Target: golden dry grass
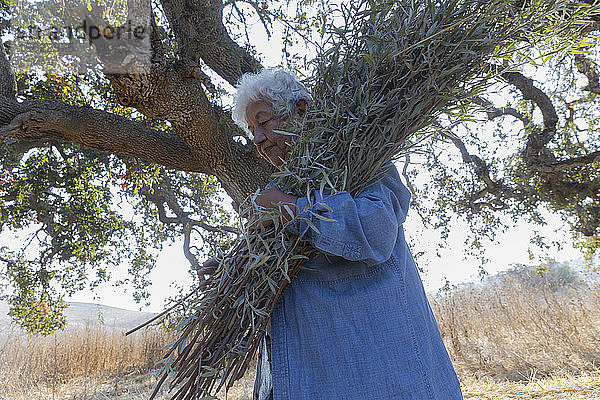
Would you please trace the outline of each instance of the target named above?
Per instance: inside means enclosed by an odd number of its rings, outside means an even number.
[[[468,377],[475,373],[479,377],[491,377],[498,381],[506,379],[514,381],[528,379],[533,373],[540,377],[556,374],[577,374],[583,371],[594,371],[600,367],[600,284],[596,282],[553,290],[548,287],[532,287],[516,279],[458,290],[440,299],[430,299],[445,343],[459,376]]]
[[[100,326],[88,327],[67,330],[48,337],[36,337],[24,334],[20,331],[14,329],[12,334],[6,334],[0,338],[0,397],[13,398],[31,389],[40,388],[54,388],[77,379],[99,376],[114,376],[129,373],[144,373],[150,371],[160,356],[160,349],[169,339],[169,335],[157,329],[149,329],[132,336],[125,337],[120,331],[107,329]]]
[[[457,290],[448,295],[431,301],[443,336],[460,378],[465,398],[477,400],[498,399],[539,399],[543,400],[566,399],[600,399],[600,285],[596,283],[553,291],[547,288],[532,288],[515,281]],[[160,348],[170,341],[171,337],[158,329],[146,329],[126,338],[120,331],[96,327],[74,329],[46,338],[35,338],[17,334],[0,338],[0,400],[104,400],[109,399],[140,400],[148,398],[157,381],[151,371],[161,354]],[[233,400],[251,400],[253,376],[251,372],[230,390],[227,398]],[[169,398],[167,391],[162,389],[157,399],[164,400]],[[218,398],[226,398],[223,391]]]
[[[142,373],[132,372],[112,376],[80,377],[59,385],[49,386],[42,385],[28,388],[23,390],[0,393],[0,399],[5,400],[113,400],[147,400],[154,389],[158,378],[152,373]],[[236,383],[229,391],[227,399],[232,400],[251,400],[253,377],[249,374]],[[154,399],[159,400],[170,400],[168,389],[165,384]],[[220,399],[225,399],[225,392],[221,391],[218,395]]]
[[[578,400],[582,399],[591,400],[600,399],[600,373],[590,373],[584,372],[577,376],[567,375],[537,379],[534,377],[524,382],[512,382],[508,381],[496,382],[491,379],[485,379],[463,378],[461,383],[464,397],[465,399],[480,400],[513,399],[560,400]]]
[[[156,362],[160,360],[163,353],[160,349],[172,340],[172,336],[158,328],[151,328],[139,331],[129,336],[124,336],[122,331],[96,325],[60,332],[49,337],[37,337],[26,335],[17,329],[11,334],[0,337],[0,400],[56,400],[73,400],[77,399],[94,400],[119,399],[136,400],[147,399],[156,385],[157,379],[153,371]],[[229,391],[228,398],[238,400],[250,400],[253,386],[253,374],[250,373]],[[166,383],[156,400],[169,399]]]

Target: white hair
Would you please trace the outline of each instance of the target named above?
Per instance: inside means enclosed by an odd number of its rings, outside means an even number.
[[[247,73],[242,76],[238,82],[237,87],[237,92],[234,98],[234,105],[232,111],[232,117],[235,123],[251,136],[246,119],[246,112],[247,106],[251,103],[260,100],[270,102],[277,117],[284,118],[291,116],[296,102],[300,99],[304,99],[310,102],[312,98],[308,90],[293,73],[277,67],[278,68],[267,68],[262,70],[258,73]]]

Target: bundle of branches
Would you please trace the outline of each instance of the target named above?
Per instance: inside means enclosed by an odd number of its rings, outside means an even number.
[[[293,149],[284,171],[276,173],[281,191],[310,198],[313,191],[319,190],[325,198],[343,190],[355,195],[382,176],[386,165],[395,157],[408,152],[427,135],[432,124],[443,114],[456,113],[469,98],[483,89],[498,72],[515,65],[514,54],[544,43],[556,46],[573,46],[585,24],[586,6],[562,0],[533,0],[521,2],[506,0],[411,0],[391,1],[359,0],[339,9],[344,24],[330,29],[328,40],[315,60],[312,78],[307,84],[313,88],[314,101],[303,123],[285,129],[293,134]],[[265,332],[271,311],[285,287],[294,277],[303,261],[315,250],[279,223],[277,211],[258,210],[252,197],[245,205],[242,214],[253,210],[261,215],[259,222],[272,221],[257,230],[245,231],[214,273],[184,300],[186,316],[179,325],[178,339],[167,348],[158,389],[170,372],[176,373],[170,384],[174,390],[173,399],[194,399],[209,395],[223,386],[229,387],[244,374]],[[309,209],[299,215],[314,229],[311,218],[325,218]]]

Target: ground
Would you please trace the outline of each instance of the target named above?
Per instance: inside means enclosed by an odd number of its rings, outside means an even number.
[[[494,382],[490,380],[473,378],[463,379],[462,386],[465,399],[478,400],[513,399],[562,400],[600,399],[600,371],[593,373],[585,373],[578,376],[561,376],[538,379],[534,377],[528,381],[518,382]],[[23,394],[16,398],[11,395],[10,400],[115,400],[147,400],[154,387],[157,379],[151,374],[130,374],[104,379],[92,378],[85,380],[76,380],[57,387],[35,388]],[[229,391],[226,398],[224,393],[218,398],[230,400],[251,400],[252,379],[249,375]],[[168,393],[164,389],[156,399],[161,400],[169,399]],[[0,399],[10,399],[0,394]]]

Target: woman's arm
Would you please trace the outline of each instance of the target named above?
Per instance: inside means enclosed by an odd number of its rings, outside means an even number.
[[[309,198],[301,197],[296,200],[297,215],[287,227],[287,229],[312,242],[315,247],[324,252],[342,257],[352,261],[363,261],[372,265],[386,261],[390,256],[396,243],[399,228],[405,219],[410,199],[410,193],[402,183],[396,169],[393,165],[383,179],[366,188],[363,192],[354,198],[347,192],[338,192],[332,195],[324,192],[322,196],[317,190]]]

